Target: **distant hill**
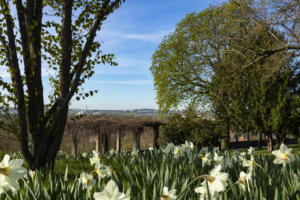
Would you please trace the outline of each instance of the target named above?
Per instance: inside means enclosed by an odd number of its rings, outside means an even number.
[[[158,114],[157,110],[153,109],[142,109],[124,110],[92,110],[74,109],[69,109],[69,114],[84,114],[82,113],[89,115],[102,115],[121,116],[157,116]]]

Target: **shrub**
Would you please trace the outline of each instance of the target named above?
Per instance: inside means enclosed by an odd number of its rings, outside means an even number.
[[[175,144],[182,144],[187,140],[197,144],[198,145],[202,145],[207,146],[214,145],[214,146],[218,145],[218,136],[219,134],[216,128],[216,122],[212,120],[206,119],[201,118],[194,114],[187,114],[186,118],[179,114],[174,114],[169,117],[166,125],[160,127],[160,133],[159,144],[164,145],[172,141]]]

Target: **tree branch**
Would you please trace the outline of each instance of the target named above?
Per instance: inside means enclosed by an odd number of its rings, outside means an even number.
[[[7,25],[7,30],[8,46],[6,46],[7,50],[6,54],[9,62],[9,66],[10,70],[12,83],[16,89],[15,96],[16,94],[17,102],[17,106],[19,118],[20,133],[23,142],[21,143],[22,147],[22,151],[24,152],[24,155],[30,162],[33,158],[31,153],[29,150],[27,135],[27,123],[24,98],[24,92],[22,80],[19,66],[18,61],[17,52],[15,43],[15,39],[13,23],[13,19],[8,8],[7,2],[3,0],[2,9],[2,14],[4,15]]]
[[[47,127],[47,133],[50,134],[53,132],[61,119],[61,116],[64,111],[64,110],[68,105],[71,99],[75,93],[77,89],[80,84],[80,80],[84,65],[89,52],[92,45],[98,29],[100,29],[102,23],[110,13],[112,13],[115,8],[119,5],[122,0],[117,0],[110,4],[110,0],[106,0],[103,4],[101,9],[97,16],[96,20],[90,31],[85,44],[82,51],[79,61],[75,66],[76,72],[72,82],[71,87],[68,93],[61,103],[58,107],[58,112],[57,110],[56,115],[50,127]]]

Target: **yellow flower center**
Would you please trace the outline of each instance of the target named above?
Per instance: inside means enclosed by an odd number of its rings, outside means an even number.
[[[2,175],[8,176],[9,172],[9,168],[7,167],[3,167],[5,168],[0,168],[0,174],[4,174]]]
[[[169,200],[169,195],[162,195],[161,198],[163,200]]]
[[[207,180],[209,183],[213,183],[215,181],[215,177],[211,176],[209,176],[208,175]]]
[[[239,179],[240,183],[242,183],[244,186],[246,183],[246,177],[242,177]]]
[[[253,167],[255,166],[255,161],[251,161],[252,168]]]
[[[201,160],[204,160],[205,157],[203,156],[201,156]]]
[[[88,185],[89,181],[89,179],[84,179],[83,182],[84,184]]]
[[[288,154],[286,153],[284,153],[281,158],[283,160],[287,160],[288,158]]]

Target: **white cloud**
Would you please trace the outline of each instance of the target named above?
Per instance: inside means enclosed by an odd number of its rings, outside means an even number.
[[[119,58],[117,56],[116,61],[118,64],[118,66],[116,67],[111,66],[107,65],[107,66],[102,65],[95,67],[95,70],[96,74],[148,74],[149,72],[149,68],[151,65],[151,60],[149,59],[145,59],[125,58],[123,57]]]
[[[147,33],[127,33],[109,30],[103,30],[100,34],[101,37],[103,38],[107,38],[117,40],[136,40],[150,42],[160,42],[163,38],[163,37],[171,32],[170,30],[159,31]]]
[[[91,83],[104,84],[109,84],[124,85],[152,85],[153,83],[153,81],[149,80],[127,80],[123,81],[87,81]]]

